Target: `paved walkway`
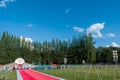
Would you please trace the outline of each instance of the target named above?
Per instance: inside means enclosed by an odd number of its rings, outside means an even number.
[[[25,70],[20,70],[18,71],[17,69],[17,72],[18,80],[65,80],[60,78],[59,78],[49,75],[39,72],[33,70],[27,69]]]
[[[17,74],[17,80],[23,80],[21,75],[18,70],[16,70]]]

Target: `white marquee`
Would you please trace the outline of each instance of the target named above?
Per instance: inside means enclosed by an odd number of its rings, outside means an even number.
[[[25,63],[24,59],[22,58],[17,58],[15,61],[16,64],[21,64]]]

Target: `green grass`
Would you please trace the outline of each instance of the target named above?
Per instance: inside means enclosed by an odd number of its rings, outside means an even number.
[[[5,80],[17,80],[17,78],[16,71],[3,71],[1,72],[0,70],[0,77],[3,76],[5,76]]]
[[[120,80],[120,67],[118,66],[107,66],[109,65],[105,66],[97,66],[86,65],[82,66],[76,66],[71,68],[65,69],[60,69],[56,70],[58,69],[54,70],[43,70],[39,71],[42,72],[52,75],[62,78],[64,78],[66,80]]]
[[[120,66],[115,65],[113,66],[114,65],[107,66],[109,65],[103,66],[105,65],[101,66],[85,65],[77,65],[79,66],[74,66],[70,68],[64,69],[60,69],[56,70],[58,69],[52,70],[42,70],[39,72],[43,72],[57,77],[64,78],[66,80],[120,80]],[[0,70],[0,76],[4,75],[5,73],[5,80],[17,80],[16,71],[9,71],[1,72]]]

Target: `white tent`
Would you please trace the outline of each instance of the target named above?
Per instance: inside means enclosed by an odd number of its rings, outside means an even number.
[[[23,58],[17,58],[15,61],[16,64],[24,64],[25,62]]]

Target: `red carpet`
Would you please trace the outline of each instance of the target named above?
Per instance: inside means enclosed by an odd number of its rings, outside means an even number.
[[[59,80],[59,79],[51,76],[40,73],[33,70],[20,70],[20,73],[23,79],[24,80]]]
[[[20,70],[20,73],[23,79],[24,80],[35,80],[35,79],[26,73],[25,70]]]

